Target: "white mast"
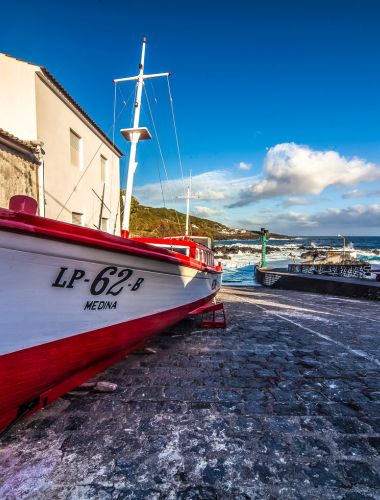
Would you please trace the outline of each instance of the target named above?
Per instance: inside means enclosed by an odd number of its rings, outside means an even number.
[[[137,81],[137,88],[136,99],[134,107],[134,113],[133,128],[123,129],[121,131],[122,135],[131,143],[128,168],[125,203],[121,234],[122,237],[128,237],[129,232],[130,216],[133,181],[134,176],[137,166],[136,157],[137,145],[140,140],[152,139],[147,127],[139,127],[139,123],[141,107],[142,91],[144,80],[146,79],[170,75],[170,73],[164,73],[144,75],[144,65],[145,55],[146,39],[144,36],[142,47],[141,62],[139,66],[139,76],[117,79],[114,80],[115,83],[127,81]]]
[[[186,199],[186,223],[185,236],[189,236],[189,229],[190,209],[190,199],[194,199],[199,197],[195,195],[191,195],[191,188],[192,182],[191,173],[190,171],[189,186],[188,184],[186,195],[182,196],[178,196],[178,198],[182,198]]]

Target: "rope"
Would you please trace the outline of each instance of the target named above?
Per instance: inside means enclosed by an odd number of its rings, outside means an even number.
[[[148,95],[145,86],[144,87],[144,91],[146,98],[149,112],[154,132],[158,147],[158,148],[163,165],[167,183],[169,183],[169,179],[165,161],[163,155],[162,149],[160,144],[159,139],[152,112]],[[177,212],[175,209],[175,213],[179,229],[181,232],[181,225],[178,216]],[[161,190],[162,188],[162,183],[161,185]]]
[[[125,103],[127,102],[124,96],[120,87],[121,86],[117,86],[117,90],[119,91],[123,104],[127,104]],[[115,85],[117,85],[117,82],[115,82]],[[132,93],[134,91],[133,89]],[[128,99],[129,101],[129,98]]]
[[[180,149],[178,136],[176,123],[174,111],[173,99],[172,97],[169,76],[167,76],[167,82],[168,86],[169,98],[171,106],[171,110],[172,116],[175,135],[176,142],[178,155],[181,173],[181,176],[184,190],[185,192],[185,184],[184,179],[182,162]]]
[[[117,210],[115,218],[114,228],[113,231],[113,235],[117,234],[116,233],[117,220],[119,212],[120,202],[120,192],[118,198]]]
[[[153,83],[152,79],[151,81],[150,79],[150,83],[152,90],[153,94],[153,98],[156,104],[158,103],[158,98],[156,96],[155,89]]]
[[[150,103],[147,92],[145,86],[143,87],[146,98],[148,106],[149,113],[153,128],[159,152],[163,166],[167,182],[169,180],[168,175],[166,164],[163,154],[158,135],[150,104]]]
[[[113,118],[113,122],[112,141],[114,147],[115,145],[115,137],[116,115],[117,95],[116,90],[117,92],[117,82],[114,82],[114,97]],[[113,183],[114,161],[114,155],[112,155],[111,158],[111,174],[110,179],[111,177],[110,189],[112,193],[113,191]],[[113,200],[111,197],[110,204],[110,213],[112,216],[113,204],[114,206]],[[115,221],[115,225],[116,225],[117,215],[116,213]]]
[[[150,118],[150,120],[152,124],[154,130],[155,136],[157,139],[157,143],[160,154],[161,159],[163,164],[165,173],[167,179],[167,174],[166,165],[164,160],[162,151],[158,138],[157,132],[153,118],[152,112],[150,107],[150,103],[146,92],[145,85],[144,87],[144,91],[146,98],[147,103],[150,114],[150,116],[147,115],[144,108],[142,108],[142,111],[145,117],[146,118]],[[165,208],[167,208],[166,205],[166,201],[165,199],[163,186],[161,173],[160,170],[159,165],[160,164],[156,163],[156,166],[160,183],[160,186],[163,203]]]
[[[160,170],[158,163],[156,163],[157,170],[160,183],[161,192],[163,201],[164,208],[166,208],[166,205],[164,193],[162,181]]]
[[[117,82],[114,82],[114,99],[113,118],[113,127],[112,138],[113,146],[115,146],[115,134],[116,116],[116,108],[117,96],[116,92],[117,88]]]

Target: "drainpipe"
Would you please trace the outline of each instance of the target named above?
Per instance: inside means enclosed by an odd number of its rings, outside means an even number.
[[[44,153],[43,146],[43,141],[33,141],[36,147],[36,155],[38,159],[37,175],[38,193],[38,215],[45,218],[45,203],[46,203],[45,199],[44,178],[44,161],[43,157]]]

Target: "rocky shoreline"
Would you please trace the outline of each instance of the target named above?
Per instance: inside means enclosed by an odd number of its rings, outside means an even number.
[[[261,246],[259,240],[257,240],[257,246],[236,244],[228,245],[220,245],[216,244],[214,248],[216,258],[227,260],[231,260],[231,255],[237,255],[241,254],[252,255],[261,255]],[[339,250],[328,247],[311,247],[307,245],[295,245],[293,246],[288,246],[287,249],[290,252],[297,251],[303,251],[299,256],[303,259],[317,259],[327,257],[330,253]],[[271,245],[267,245],[267,254],[271,254],[284,251],[284,247]],[[368,249],[369,252],[375,255],[380,255],[380,249]]]
[[[227,260],[231,258],[230,255],[235,255],[243,253],[244,254],[261,255],[261,248],[257,248],[250,246],[240,246],[216,245],[214,249],[215,253],[215,258],[227,259]],[[276,252],[281,251],[281,247],[267,245],[267,254]]]

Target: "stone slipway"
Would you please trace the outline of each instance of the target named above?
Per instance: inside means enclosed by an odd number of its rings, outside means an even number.
[[[329,294],[357,298],[363,298],[371,300],[380,300],[380,282],[371,280],[352,278],[317,275],[302,273],[295,273],[289,272],[285,269],[256,268],[256,280],[263,285],[272,288],[278,288],[286,290],[296,290],[317,293]]]
[[[149,345],[156,352],[131,355],[96,378],[118,383],[117,393],[91,393],[81,398],[65,396],[29,419],[18,424],[2,443],[0,454],[0,499],[251,499],[337,499],[352,500],[380,498],[380,303],[256,287],[252,288],[225,288],[220,295],[226,306],[229,322],[228,330],[199,331],[189,320],[156,337]]]

